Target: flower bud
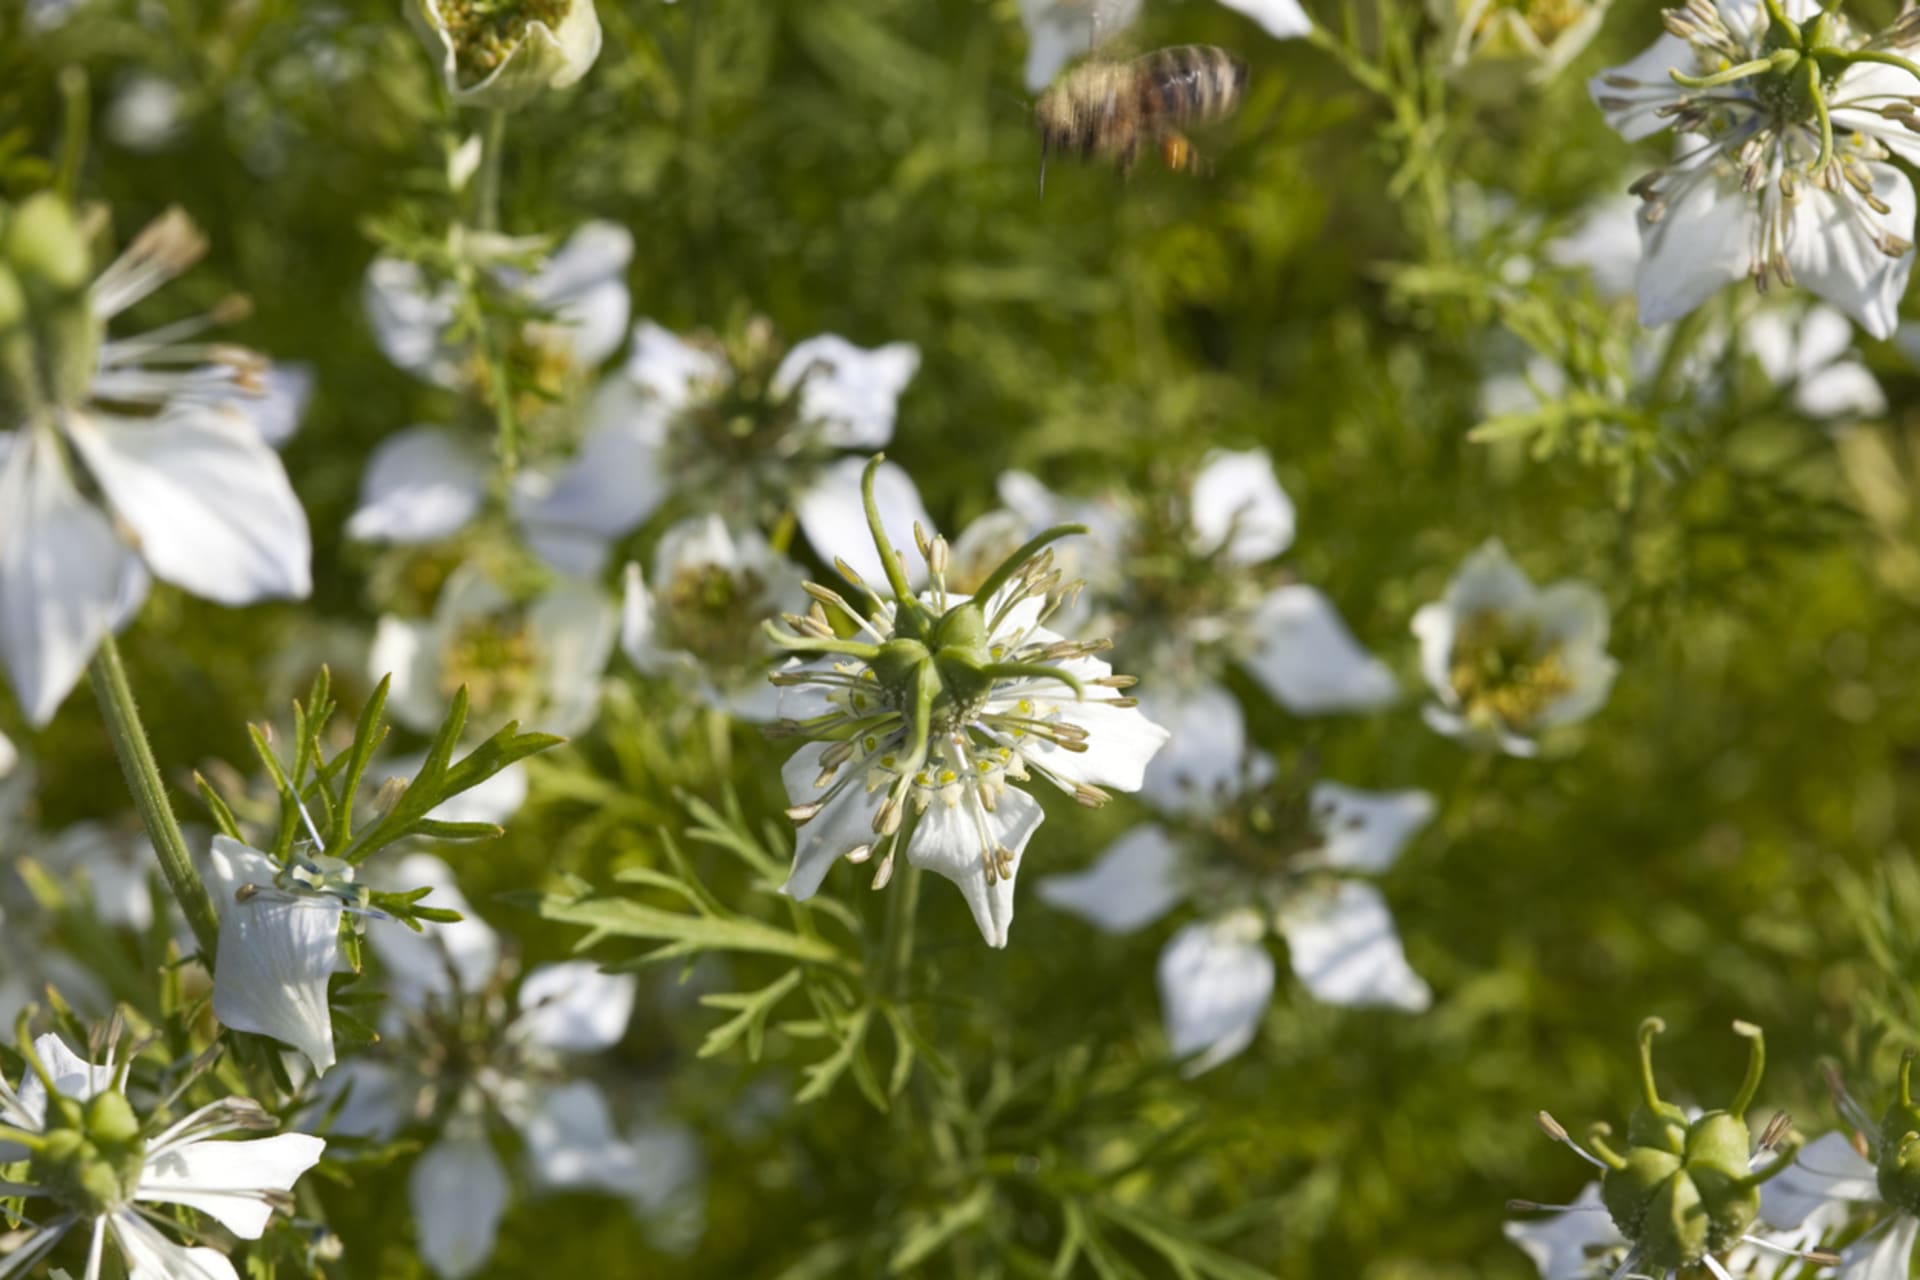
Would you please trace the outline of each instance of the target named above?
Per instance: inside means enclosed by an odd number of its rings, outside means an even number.
[[[12,209],[0,238],[0,267],[10,278],[15,297],[9,301],[6,286],[0,284],[0,332],[7,331],[6,312],[13,308],[32,335],[32,350],[8,354],[5,373],[9,399],[28,404],[45,399],[64,404],[82,399],[95,374],[101,329],[90,303],[91,257],[84,234],[68,203],[50,192],[40,192]],[[14,385],[31,377],[33,386]]]
[[[442,77],[455,100],[468,105],[504,109],[520,108],[544,90],[566,88],[581,79],[596,60],[603,36],[592,0],[504,0],[498,3],[481,3],[477,0],[414,0],[408,9],[417,31],[440,66]]]

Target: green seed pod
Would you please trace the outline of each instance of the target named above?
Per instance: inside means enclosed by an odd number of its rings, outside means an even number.
[[[1794,1143],[1764,1170],[1750,1168],[1751,1136],[1745,1117],[1764,1071],[1764,1044],[1759,1028],[1736,1022],[1734,1030],[1750,1040],[1747,1073],[1731,1105],[1688,1121],[1682,1111],[1659,1097],[1653,1074],[1651,1043],[1664,1024],[1650,1017],[1640,1029],[1642,1099],[1629,1130],[1629,1146],[1624,1155],[1612,1151],[1599,1136],[1591,1142],[1607,1167],[1602,1179],[1602,1200],[1622,1234],[1632,1241],[1648,1271],[1657,1274],[1697,1265],[1707,1256],[1728,1250],[1749,1230],[1759,1211],[1759,1185],[1792,1162]]]
[[[1881,1122],[1877,1182],[1881,1196],[1890,1205],[1905,1214],[1920,1214],[1920,1108],[1915,1105],[1912,1090],[1912,1072],[1915,1055],[1910,1049],[1902,1060],[1899,1077],[1899,1096],[1886,1110]]]
[[[91,258],[85,238],[69,205],[51,192],[39,192],[21,203],[13,212],[0,239],[0,252],[34,295],[69,296],[84,291],[91,277]]]
[[[145,1145],[137,1119],[126,1097],[117,1090],[106,1090],[83,1104],[61,1097],[49,1111],[50,1126],[42,1147],[31,1156],[29,1181],[44,1188],[50,1196],[85,1216],[97,1216],[127,1203],[137,1189],[144,1164]]]
[[[0,261],[11,275],[23,305],[25,325],[33,332],[34,349],[21,368],[9,368],[9,382],[31,375],[39,385],[30,388],[14,387],[7,398],[29,404],[44,399],[70,404],[83,398],[94,376],[102,330],[88,297],[92,258],[85,237],[68,203],[49,192],[40,192],[13,209],[0,236]]]

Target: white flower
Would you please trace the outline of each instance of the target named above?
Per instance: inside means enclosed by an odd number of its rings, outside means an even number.
[[[859,488],[862,459],[841,456],[843,450],[875,450],[892,438],[898,398],[919,367],[919,350],[904,342],[866,350],[832,333],[807,339],[781,354],[770,333],[756,325],[730,356],[685,341],[649,320],[636,324],[626,372],[605,382],[589,405],[589,430],[578,455],[544,491],[517,494],[516,513],[534,546],[559,568],[576,573],[598,572],[607,544],[636,528],[669,498],[726,514],[731,525],[770,528],[791,512],[821,558],[844,557],[859,572],[877,578],[880,564],[863,536]],[[885,522],[897,542],[906,543],[914,523],[932,524],[907,473],[884,465],[877,487]]]
[[[1878,417],[1886,412],[1887,400],[1877,381],[1853,350],[1854,330],[1845,315],[1831,307],[1817,304],[1799,309],[1769,306],[1744,319],[1738,333],[1769,378],[1791,393],[1796,408],[1811,418]]]
[[[1021,17],[1029,32],[1029,49],[1025,67],[1026,87],[1035,91],[1045,88],[1067,62],[1095,51],[1138,18],[1143,0],[1020,0]],[[1305,36],[1313,24],[1297,0],[1219,0],[1224,5],[1249,16],[1274,37],[1283,39]]]
[[[775,552],[756,531],[731,534],[718,516],[685,520],[664,533],[656,551],[654,584],[650,589],[637,563],[626,566],[621,648],[631,662],[646,673],[676,677],[704,700],[749,720],[771,720],[778,711],[778,692],[766,679],[775,651],[760,627],[766,618],[805,608],[801,570]]]
[[[271,597],[305,597],[311,588],[308,523],[279,460],[238,402],[259,388],[265,367],[250,352],[186,341],[229,313],[223,309],[129,339],[108,339],[97,347],[86,386],[52,397],[47,411],[14,430],[0,430],[0,654],[28,720],[43,726],[75,684],[102,638],[136,611],[152,575],[219,604],[240,605]],[[143,299],[199,258],[205,242],[177,209],[151,224],[93,283],[82,302],[103,323]]]
[[[513,1197],[512,1183],[489,1135],[498,1121],[520,1133],[530,1174],[541,1187],[597,1191],[620,1197],[648,1215],[686,1195],[701,1177],[695,1139],[682,1125],[656,1123],[622,1135],[597,1084],[567,1077],[577,1059],[609,1049],[623,1037],[635,1000],[636,980],[578,960],[534,968],[518,983],[511,1005],[503,998],[500,939],[465,902],[447,865],[429,855],[411,855],[395,867],[396,884],[428,884],[435,902],[464,913],[458,925],[427,924],[424,934],[378,922],[368,930],[391,996],[382,1047],[345,1063],[330,1082],[325,1101],[347,1098],[333,1131],[386,1140],[412,1124],[437,1132],[410,1174],[409,1187],[421,1255],[438,1275],[452,1279],[478,1271],[491,1255],[500,1221]]]
[[[611,602],[589,584],[563,579],[526,604],[515,602],[474,563],[457,569],[443,585],[432,618],[415,622],[388,615],[380,618],[368,663],[374,675],[392,674],[388,711],[400,723],[429,734],[439,726],[451,698],[463,686],[468,689],[474,732],[489,732],[512,719],[526,729],[569,735],[586,728],[597,715],[601,676],[613,648],[619,618]]]
[[[1010,556],[970,597],[948,593],[946,583],[947,543],[937,537],[921,543],[933,586],[914,596],[897,554],[885,543],[872,493],[877,458],[865,470],[869,528],[894,598],[869,597],[863,611],[822,587],[815,599],[834,605],[861,638],[838,640],[823,610],[795,623],[782,645],[810,657],[779,674],[784,729],[812,740],[791,757],[782,771],[798,832],[794,863],[783,891],[799,899],[811,897],[839,858],[861,863],[880,853],[876,887],[888,881],[901,843],[912,866],[939,873],[957,884],[989,946],[1005,947],[1014,909],[1014,883],[1025,848],[1043,818],[1039,804],[1013,783],[1043,780],[1091,807],[1106,803],[1107,789],[1138,790],[1148,762],[1168,735],[1118,692],[1133,683],[1094,656],[1106,643],[1070,641],[1042,624],[1057,602],[1058,575],[1040,546],[1073,530],[1056,529]]]
[[[33,857],[57,875],[84,878],[100,920],[144,932],[151,924],[155,915],[149,885],[156,862],[152,846],[143,833],[135,829],[117,829],[101,822],[85,821],[70,826],[36,845]]]
[[[53,1215],[36,1214],[12,1253],[0,1262],[0,1277],[21,1277],[75,1228],[90,1237],[89,1258],[84,1280],[100,1280],[106,1239],[115,1241],[134,1280],[239,1280],[233,1265],[218,1250],[177,1244],[155,1224],[173,1225],[173,1218],[144,1206],[176,1206],[208,1216],[241,1240],[259,1239],[276,1205],[323,1153],[323,1140],[294,1132],[241,1141],[221,1141],[230,1132],[271,1128],[274,1122],[255,1104],[241,1097],[210,1104],[165,1127],[155,1116],[141,1122],[126,1099],[127,1064],[94,1065],[72,1053],[56,1035],[44,1035],[34,1041],[27,1078],[17,1093],[0,1080],[0,1124],[36,1136],[77,1129],[88,1139],[95,1164],[83,1186],[71,1168],[42,1169],[42,1157],[29,1149],[25,1176],[7,1189],[28,1198],[51,1197],[57,1206]]]
[[[567,88],[581,79],[592,66],[601,47],[602,33],[592,0],[525,0],[512,4],[483,4],[468,0],[410,0],[408,13],[439,68],[444,83],[456,101],[469,106],[508,109],[520,107],[545,90]]]
[[[1426,721],[1438,732],[1470,741],[1492,743],[1511,755],[1537,754],[1536,734],[1588,718],[1607,700],[1618,663],[1605,653],[1609,613],[1599,593],[1585,583],[1567,581],[1538,590],[1511,560],[1499,540],[1490,540],[1464,562],[1442,600],[1421,607],[1411,625],[1420,642],[1422,670],[1439,701],[1425,708]]]
[[[1263,941],[1270,931],[1285,937],[1294,974],[1315,998],[1331,1003],[1422,1011],[1431,1003],[1431,991],[1406,960],[1383,897],[1366,878],[1390,869],[1407,841],[1432,819],[1433,799],[1421,791],[1374,793],[1322,781],[1311,788],[1305,808],[1296,808],[1285,791],[1242,800],[1261,820],[1236,822],[1217,818],[1199,831],[1178,834],[1153,823],[1129,831],[1084,872],[1048,877],[1038,886],[1041,899],[1111,932],[1128,932],[1152,923],[1186,898],[1210,914],[1177,930],[1160,954],[1158,980],[1168,1041],[1190,1074],[1206,1071],[1250,1045],[1274,989],[1274,963]]]
[[[1144,792],[1163,808],[1207,803],[1234,784],[1246,753],[1242,709],[1220,681],[1228,664],[1237,662],[1290,711],[1303,716],[1378,709],[1398,696],[1392,672],[1358,645],[1330,599],[1315,587],[1287,580],[1270,562],[1293,545],[1296,509],[1276,479],[1267,453],[1215,451],[1204,460],[1177,510],[1135,509],[1112,499],[1089,502],[1062,499],[1022,472],[1001,477],[1001,498],[1033,531],[1068,520],[1087,525],[1092,536],[1062,549],[1062,569],[1089,583],[1084,605],[1093,626],[1115,635],[1129,666],[1156,674],[1144,710],[1173,731],[1170,742],[1148,771]]]
[[[1610,1275],[1630,1243],[1614,1226],[1601,1200],[1599,1182],[1589,1182],[1571,1204],[1556,1208],[1544,1217],[1509,1221],[1503,1224],[1503,1233],[1535,1263],[1543,1280],[1584,1280],[1601,1275]]]
[[[1681,137],[1673,163],[1634,184],[1644,203],[1640,215],[1642,258],[1637,284],[1642,323],[1654,326],[1687,314],[1726,284],[1746,276],[1759,285],[1800,283],[1852,316],[1876,338],[1890,335],[1911,268],[1915,205],[1911,182],[1887,157],[1920,158],[1920,142],[1902,126],[1920,81],[1905,69],[1858,58],[1865,45],[1836,13],[1819,15],[1813,0],[1791,0],[1785,11],[1798,25],[1790,40],[1769,36],[1770,20],[1758,0],[1728,0],[1667,11],[1668,33],[1633,61],[1594,78],[1589,91],[1614,128],[1632,140],[1672,127]],[[1807,67],[1798,51],[1818,46],[1821,70],[1817,88],[1806,93]],[[1832,135],[1829,151],[1815,109],[1816,97],[1830,114]]]

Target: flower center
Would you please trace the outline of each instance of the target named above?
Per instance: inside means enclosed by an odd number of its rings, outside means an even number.
[[[129,1102],[118,1090],[108,1089],[83,1102],[59,1095],[49,1098],[45,1144],[31,1156],[27,1182],[83,1216],[99,1217],[130,1202],[139,1186],[147,1147]]]
[[[467,688],[474,715],[483,718],[526,705],[533,692],[539,653],[537,640],[525,616],[517,608],[466,620],[455,629],[443,647],[439,686],[443,697],[451,698],[463,684]]]
[[[761,666],[765,648],[755,623],[772,610],[766,603],[767,583],[751,569],[732,571],[719,565],[698,565],[679,570],[662,593],[665,637],[669,646],[698,655],[703,664],[713,669],[736,672]]]
[[[1572,690],[1574,682],[1563,661],[1559,643],[1544,641],[1534,623],[1513,623],[1491,609],[1467,617],[1456,636],[1449,675],[1451,686],[1471,719],[1480,723],[1497,722],[1519,730],[1531,724],[1537,717]]]
[[[480,79],[497,69],[515,51],[529,24],[537,21],[556,28],[571,8],[571,0],[438,0],[437,10],[454,49],[459,70]]]

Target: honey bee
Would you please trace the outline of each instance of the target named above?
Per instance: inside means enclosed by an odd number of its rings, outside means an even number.
[[[1213,46],[1187,45],[1159,49],[1125,62],[1094,58],[1069,69],[1041,94],[1033,109],[1042,144],[1040,184],[1043,193],[1047,154],[1055,150],[1111,160],[1122,176],[1131,170],[1143,141],[1159,147],[1165,165],[1176,172],[1198,169],[1201,160],[1181,128],[1222,120],[1238,108],[1247,80],[1247,63],[1225,50]]]

